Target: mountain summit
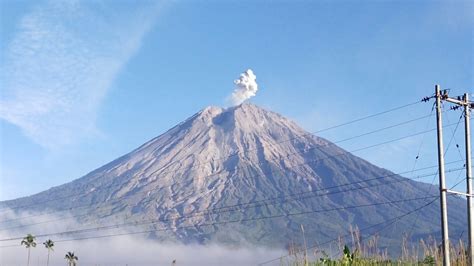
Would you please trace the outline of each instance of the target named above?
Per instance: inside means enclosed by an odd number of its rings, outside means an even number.
[[[349,226],[367,227],[391,220],[408,212],[417,210],[415,214],[396,221],[395,228],[379,232],[381,244],[399,243],[402,232],[416,232],[416,237],[439,234],[439,202],[420,208],[431,199],[405,200],[436,194],[436,187],[403,178],[353,155],[322,138],[310,134],[289,119],[251,104],[245,103],[231,108],[208,107],[133,151],[74,181],[28,197],[0,203],[1,207],[9,207],[19,211],[49,211],[69,210],[87,228],[115,225],[125,231],[147,231],[150,238],[188,243],[195,242],[255,243],[260,245],[283,246],[293,241],[299,242],[303,224],[309,244],[320,243],[347,233]],[[450,197],[451,232],[462,232],[465,224],[464,201],[456,197]],[[103,232],[94,230],[94,235],[108,234],[118,229],[112,227]]]

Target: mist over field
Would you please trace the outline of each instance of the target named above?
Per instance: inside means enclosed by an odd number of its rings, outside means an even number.
[[[204,246],[200,245],[187,245],[171,243],[159,243],[135,237],[120,237],[108,239],[91,240],[76,242],[58,243],[51,255],[50,265],[65,265],[66,261],[64,258],[65,253],[72,250],[78,257],[79,265],[170,265],[175,258],[177,265],[255,265],[270,258],[281,256],[283,251],[260,248],[235,248],[225,247],[214,244]],[[27,250],[23,247],[18,247],[14,248],[5,248],[0,250],[0,265],[25,265],[27,258]],[[41,245],[39,245],[31,250],[31,265],[46,265],[47,250]]]
[[[47,258],[47,250],[42,243],[49,238],[56,242],[50,258],[50,265],[54,266],[67,264],[64,258],[66,252],[73,251],[78,258],[78,265],[151,265],[171,265],[174,259],[178,265],[254,265],[260,262],[286,254],[285,250],[256,247],[250,244],[244,245],[246,248],[212,243],[207,245],[191,244],[187,245],[178,243],[166,242],[160,243],[138,235],[134,236],[126,235],[122,236],[75,241],[60,242],[60,239],[75,238],[70,236],[64,237],[44,237],[36,239],[37,246],[31,249],[31,258],[30,265],[45,265]],[[0,246],[13,245],[19,244],[15,247],[0,248],[0,265],[4,266],[26,265],[27,259],[27,249],[20,245],[21,240],[0,243]],[[39,234],[58,231],[79,229],[81,225],[72,218],[66,221],[31,227],[31,232]],[[52,220],[62,219],[68,216],[43,215],[39,218],[39,213],[23,213],[16,215],[9,210],[6,220],[21,218],[23,224],[39,223]],[[13,225],[0,224],[0,239],[8,238],[25,235],[26,230],[21,228],[2,230]],[[96,235],[127,233],[122,230],[109,231],[95,234]],[[37,218],[24,218],[33,215]]]

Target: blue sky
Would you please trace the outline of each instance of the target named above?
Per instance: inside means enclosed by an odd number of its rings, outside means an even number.
[[[470,1],[181,1],[20,1],[2,0],[0,4],[0,131],[0,200],[25,196],[75,179],[126,153],[209,105],[224,106],[233,89],[233,82],[244,69],[252,68],[257,76],[260,90],[250,101],[289,117],[311,131],[418,100],[433,93],[434,84],[438,83],[455,95],[474,91],[474,32],[474,4]],[[428,134],[357,153],[372,162],[396,172],[412,169],[416,154],[421,151],[417,167],[436,165],[435,133]],[[418,105],[348,127],[326,132],[322,136],[334,141],[431,113],[431,103]],[[436,124],[430,119],[340,145],[349,150],[432,128]],[[450,148],[446,161],[459,160],[463,155],[462,123],[453,142],[460,145],[460,150]],[[447,117],[452,124],[458,120],[460,112],[448,112]],[[452,135],[451,129],[446,129],[446,143]],[[453,184],[457,174],[447,182]]]

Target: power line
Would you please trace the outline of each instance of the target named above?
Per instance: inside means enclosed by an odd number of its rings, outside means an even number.
[[[433,175],[429,174],[421,175],[416,177],[408,178],[399,177],[399,179],[388,182],[368,185],[354,188],[352,187],[345,190],[333,191],[320,194],[316,194],[317,192],[349,186],[357,185],[363,183],[379,180],[390,177],[398,178],[399,174],[392,174],[369,179],[328,187],[322,188],[312,191],[288,194],[282,196],[253,201],[208,209],[203,211],[199,211],[190,216],[164,219],[156,219],[137,221],[133,221],[124,223],[98,227],[94,227],[93,229],[107,229],[120,227],[129,225],[131,226],[139,224],[148,224],[180,219],[185,219],[203,216],[211,214],[217,214],[251,208],[255,208],[264,206],[273,205],[286,202],[290,200],[303,200],[311,198],[325,196],[369,188],[372,188],[378,186],[383,186],[400,182],[407,182]],[[17,228],[27,227],[57,221],[61,219],[56,220],[46,221],[23,225],[10,227],[2,229],[0,231]],[[446,172],[455,172],[462,169],[451,169]],[[427,167],[416,170],[419,171],[429,169],[434,167]],[[275,202],[277,200],[282,200],[282,202]],[[78,231],[87,230],[85,229],[81,229]],[[271,204],[267,202],[274,202]]]
[[[414,102],[403,105],[384,111],[370,115],[356,119],[337,125],[333,126],[323,129],[313,132],[315,133],[319,133],[337,128],[351,124],[365,120],[371,118],[385,114],[391,112],[405,108],[411,106],[421,103],[423,101],[418,101]]]
[[[278,214],[267,216],[223,221],[216,222],[198,225],[194,225],[178,226],[171,228],[167,228],[147,230],[142,231],[112,234],[77,238],[56,240],[55,242],[62,242],[79,240],[100,238],[120,236],[127,235],[142,234],[154,232],[163,231],[200,227],[211,226],[222,224],[238,223],[277,218],[299,215],[304,215],[316,213],[335,211],[366,207],[376,206],[388,204],[406,202],[420,200],[430,198],[438,198],[438,196],[427,196],[423,197],[420,197],[405,199],[373,203],[339,207],[335,208],[330,208],[299,212],[291,213],[286,213]],[[55,236],[59,235],[70,234],[69,232],[61,232],[63,233],[44,234],[40,235],[36,235],[37,238]],[[8,241],[20,240],[24,237],[14,237],[16,238],[0,239],[1,242]]]
[[[388,143],[393,141],[394,140],[390,141],[387,141],[379,144],[371,145],[367,147],[361,148],[351,151],[347,152],[347,151],[340,154],[338,154],[331,156],[326,157],[313,160],[298,164],[292,165],[292,167],[300,166],[303,165],[307,165],[310,163],[312,163],[340,156],[344,155],[351,152],[354,152],[362,150],[376,146]],[[397,140],[398,140],[409,137],[414,135],[418,135],[429,131],[425,131],[420,133],[416,133],[411,135],[396,139]],[[254,178],[263,176],[267,176],[265,175],[254,175],[256,176],[252,176],[249,178]],[[79,217],[87,216],[87,214],[83,214],[85,215],[80,215]],[[271,171],[272,176],[276,172],[272,171]],[[398,175],[406,173],[407,172],[401,172],[403,173],[399,173]],[[57,219],[55,220],[65,220],[61,218]],[[25,217],[21,217],[23,218],[17,218],[20,219],[25,219]],[[435,166],[433,166],[429,168],[433,168]],[[449,162],[452,163],[456,163],[454,162]],[[393,175],[397,175],[398,174],[393,174]],[[419,169],[422,170],[424,169]],[[33,216],[28,216],[31,217]],[[4,228],[7,229],[9,228]]]
[[[399,126],[403,125],[426,118],[426,115],[421,117],[405,121],[385,127],[374,130],[367,132],[354,136],[339,140],[335,142],[328,142],[323,145],[318,145],[300,152],[296,152],[287,154],[283,158],[287,158],[294,155],[306,153],[313,150],[335,145],[339,143],[351,140],[379,132]],[[397,141],[414,136],[436,130],[434,129],[410,135],[383,143],[372,145],[372,146],[350,151],[346,151],[335,157],[340,156],[349,153],[356,152],[378,146]],[[85,193],[79,193],[71,195],[47,200],[24,205],[15,207],[9,209],[12,210],[28,207],[48,202],[71,198],[71,197],[83,195]],[[207,178],[221,174],[227,171],[223,170],[222,171],[213,173],[203,177],[203,178]],[[263,162],[258,163],[257,165],[273,161],[281,161],[282,157],[272,160],[267,160]],[[139,193],[146,193],[155,190],[151,189],[149,190],[145,190]],[[13,218],[8,220],[0,221],[2,223],[14,220]],[[172,185],[161,187],[162,190],[175,184]],[[240,167],[235,170],[245,169],[245,167]],[[103,189],[97,189],[93,191],[95,192],[99,191]],[[74,209],[71,207],[64,210],[69,210]],[[52,212],[48,212],[48,214],[58,212],[54,211]],[[34,217],[38,215],[33,215],[28,217]],[[90,206],[89,204],[85,204],[86,207]],[[110,189],[110,187],[106,187],[105,189]],[[332,159],[332,156],[327,157]],[[446,125],[447,127],[451,125]],[[120,200],[124,198],[122,197]]]
[[[456,126],[453,132],[452,131],[452,136],[448,144],[448,148],[449,146],[454,139],[455,141],[455,145],[457,149],[458,154],[461,159],[461,160],[465,160],[464,159],[462,155],[458,144],[457,141],[455,134],[461,121],[463,117],[463,114],[460,115],[462,116],[460,116]],[[461,172],[457,177],[454,182],[457,182],[459,179]],[[449,124],[449,119],[447,115],[446,118],[448,121]]]
[[[412,169],[413,172],[415,170],[420,157],[421,152],[426,136],[426,134],[423,134],[420,144],[417,150],[417,154],[416,154]],[[430,120],[431,117],[433,116],[435,108],[435,103],[433,103],[432,107],[424,128],[426,130],[429,128]],[[392,227],[392,235],[397,225],[398,221],[394,223],[396,225]],[[436,165],[435,167],[437,167]]]
[[[272,262],[277,261],[289,256],[290,255],[285,255],[287,256],[282,256],[275,259],[270,260],[259,264],[259,265],[263,265]],[[457,128],[459,124],[459,120],[453,133],[452,137],[445,152],[446,153],[449,149],[450,144],[452,139],[453,139]],[[421,207],[423,208],[435,202],[436,199],[435,199],[430,202],[427,203],[423,206]],[[380,230],[383,230],[395,222],[396,221],[394,221],[382,229]],[[418,211],[417,215],[416,220],[418,219],[420,213]],[[412,213],[414,212],[410,212],[405,215],[402,216],[404,217]],[[333,241],[338,240],[336,239],[325,243],[330,243]],[[397,217],[397,220],[400,220],[402,217]],[[457,186],[460,182],[456,184],[453,187]],[[429,191],[431,191],[431,187],[432,187],[431,185]],[[434,179],[433,178],[432,185],[434,181]],[[305,249],[305,253],[307,250],[309,249]],[[416,159],[418,159],[418,154],[417,157]],[[415,160],[415,164],[416,166],[416,162]],[[439,197],[440,196],[436,197],[439,198]],[[436,176],[437,172],[435,175]],[[414,226],[415,222],[413,225]],[[412,229],[413,231],[413,226]]]
[[[180,217],[180,219],[181,219],[181,218]],[[90,230],[90,229],[89,228],[89,230]]]
[[[420,212],[418,212],[416,216],[416,222],[412,224],[412,226],[409,233],[408,234],[409,237],[414,229],[414,225],[416,224],[420,214]],[[464,179],[458,182],[458,183],[454,185],[449,189],[452,189],[458,185],[464,180],[466,179],[464,177]],[[456,195],[451,194],[448,196],[454,196]],[[434,201],[430,202],[427,203],[432,204]],[[451,172],[453,171],[446,171],[446,173]],[[459,170],[463,170],[463,168],[459,168]],[[458,173],[462,173],[462,171],[461,171]],[[438,172],[435,174],[436,175]]]
[[[243,207],[239,209],[231,209],[220,211],[223,208],[216,208],[198,212],[195,214],[188,216],[177,217],[164,219],[156,219],[141,221],[136,221],[119,224],[116,224],[105,226],[82,229],[72,231],[68,231],[69,234],[74,233],[82,233],[86,232],[113,229],[126,226],[148,225],[174,220],[188,219],[197,217],[204,216],[211,214],[220,214],[222,213],[243,210],[250,208],[255,208],[263,206],[268,207],[268,205],[273,205],[286,202],[287,200],[283,200],[282,202],[266,203],[263,202],[267,201],[273,201],[276,199],[285,199],[282,197],[277,198],[272,198],[260,201],[250,202],[251,204],[260,203],[260,204],[254,206],[250,206]],[[344,190],[329,192],[322,194],[311,195],[303,197],[295,198],[290,198],[289,200],[305,200],[305,199],[347,192],[368,188],[372,188],[378,186],[382,186],[394,183],[401,182],[412,181],[412,179],[403,178],[390,182],[374,184],[363,187],[351,188]],[[241,207],[243,204],[235,204],[237,205],[226,206],[227,208],[234,207]],[[292,197],[295,196],[301,196],[308,193],[301,193],[299,194],[287,195]],[[458,171],[461,169],[451,169],[447,172],[453,172]],[[418,179],[423,177],[430,176],[430,174],[417,177]],[[334,187],[340,187],[344,185],[342,185]],[[48,233],[51,234],[58,234],[56,233]],[[372,180],[366,180],[369,181],[374,181]]]
[[[303,137],[308,136],[312,136],[315,134],[330,130],[351,124],[382,115],[388,113],[402,109],[421,103],[423,101],[418,101],[409,103],[383,111],[370,115],[349,121],[336,125],[330,127],[300,135],[295,137],[280,141],[266,144],[262,144],[263,147],[268,146],[272,146],[283,143],[287,142]],[[231,158],[238,155],[244,151],[236,151],[235,153],[217,159],[211,160],[194,165],[191,169],[194,169],[194,167],[202,165],[211,162],[221,161],[222,160]],[[257,150],[257,148],[253,149],[249,149],[245,151],[247,152]],[[163,169],[161,168],[151,173],[151,175]],[[170,172],[175,172],[182,168],[178,168]],[[161,174],[170,173],[168,172],[161,172]]]
[[[362,148],[357,149],[349,152],[345,152],[331,156],[326,157],[313,160],[299,164],[296,164],[291,167],[294,167],[303,165],[307,165],[311,162],[316,162],[329,159],[332,158],[344,155],[351,152],[354,152],[381,145],[385,144],[402,139],[413,136],[418,135],[429,131],[423,131],[425,132],[421,132],[413,134],[400,138],[390,141],[386,141],[378,144],[372,145]],[[254,177],[252,178],[263,176],[267,176],[265,175],[254,175],[256,176],[251,176],[250,178]],[[272,171],[271,170],[271,174],[273,174],[276,172]],[[86,215],[81,215],[81,217],[84,216]],[[448,126],[450,125],[445,125]]]
[[[232,208],[236,206],[243,206],[256,203],[276,200],[284,198],[305,195],[309,194],[313,194],[318,191],[322,191],[330,189],[338,188],[348,186],[379,180],[390,177],[398,178],[399,174],[392,174],[378,177],[339,185],[325,188],[322,188],[318,190],[305,192],[295,193],[278,197],[254,201],[253,202],[237,204],[233,206],[226,206],[212,209],[221,209]],[[368,188],[372,188],[378,186],[382,186],[400,182],[408,182],[423,178],[432,175],[432,173],[427,174],[409,178],[400,177],[399,179],[389,182],[373,184],[362,187],[352,188],[354,187],[348,188],[347,190],[343,190],[332,192],[316,196],[323,196],[335,194],[344,192],[348,192],[356,190]],[[459,168],[457,169],[450,169],[446,172],[455,172],[463,169]],[[434,167],[427,167],[419,169],[417,170],[425,170]],[[296,198],[299,199],[306,199],[304,198]]]
[[[356,119],[323,129],[305,134],[292,138],[277,142],[265,145],[263,146],[271,146],[282,143],[297,139],[303,136],[307,136],[337,128],[351,124],[381,115],[412,106],[416,104],[421,103],[421,101],[417,101],[415,102],[409,103],[383,111],[370,115]],[[203,165],[210,162],[214,162],[230,158],[238,155],[243,151],[237,151],[236,153],[232,154],[216,159],[211,160],[194,165],[190,168],[184,168],[187,170],[193,169],[198,166]],[[33,203],[33,204],[18,206],[8,209],[14,209],[23,208],[39,204],[41,203]],[[174,164],[172,164],[165,167],[156,170],[149,175],[152,175],[161,170],[165,169],[169,167]],[[178,168],[168,172],[162,172],[159,174],[163,174],[171,172],[176,172],[182,168]],[[67,197],[61,197],[53,200],[59,200],[68,198],[72,195],[68,195]],[[86,193],[79,193],[72,196],[78,195],[79,196]],[[248,152],[253,150],[251,149],[245,151]],[[42,203],[50,201],[43,201]],[[7,207],[1,209],[7,209]]]
[[[461,119],[460,118],[456,124],[455,129],[456,130],[452,131],[452,134],[445,151],[444,150],[444,155],[446,155],[450,148],[452,143],[452,141],[455,137],[456,132],[460,123]],[[437,175],[438,175],[439,171],[438,169],[435,174],[433,176],[431,183],[432,186],[430,186],[426,194],[430,194],[432,189]],[[414,229],[414,228],[418,221],[419,217],[419,213],[418,213],[413,221],[411,228],[409,232],[409,235],[411,235]]]
[[[405,213],[401,215],[395,217],[389,220],[383,221],[379,223],[360,229],[360,231],[366,231],[373,228],[386,223],[390,223],[387,226],[383,227],[380,231],[386,228],[395,222],[416,212],[417,212],[422,209],[427,207],[435,202],[439,197],[440,196],[436,196],[433,200],[411,211]],[[318,246],[323,246],[335,241],[337,241],[340,237],[341,236],[338,237],[330,240],[319,244],[320,245],[314,245],[305,249],[305,251],[309,250],[310,249],[315,248]],[[289,255],[284,255],[277,258],[271,259],[258,264],[260,265],[264,265],[273,262],[278,261],[282,259],[291,256]],[[348,236],[352,233],[349,233],[342,236],[344,238]],[[301,253],[303,251],[297,251],[297,253]]]
[[[431,129],[407,135],[394,139],[376,144],[353,150],[349,151],[345,151],[338,154],[319,159],[314,160],[308,162],[313,162],[325,160],[364,150],[383,145],[398,141],[419,135],[436,130],[437,129]],[[84,193],[79,193],[75,195],[70,195],[66,197],[61,197],[48,200],[40,202],[36,202],[29,204],[15,207],[10,209],[12,210],[32,206],[43,203],[62,199],[69,198],[83,194]],[[202,177],[206,178],[218,175],[222,173],[227,173],[224,169],[223,171],[218,172]],[[319,145],[311,148],[304,151],[305,152],[316,149],[320,148]],[[328,142],[326,146],[335,145],[335,143]],[[163,187],[159,188],[162,189],[175,185],[173,184],[168,186]],[[443,127],[449,127],[455,124],[448,124]],[[289,156],[294,155],[299,153],[294,153],[286,155]],[[245,167],[240,167],[240,169],[245,169]],[[366,135],[367,133],[361,134]],[[274,160],[268,160],[271,161],[276,161]],[[306,164],[306,162],[302,164]],[[94,190],[97,191],[99,190]]]
[[[415,158],[414,164],[412,168],[413,169],[415,169],[419,159],[420,155],[424,142],[426,135],[427,134],[423,134],[422,139],[420,143],[419,147],[417,151],[417,154]],[[430,114],[428,117],[427,122],[424,128],[427,130],[429,126],[430,119],[433,115],[434,113],[435,103],[433,103]]]
[[[379,203],[380,204],[385,204],[398,202],[400,201],[393,201],[395,202],[391,202]],[[362,206],[352,206],[348,207],[342,207],[345,208],[360,207],[364,207]],[[298,215],[298,213],[294,213],[292,214],[285,214],[288,215]],[[273,217],[260,217],[263,219],[271,218]],[[240,220],[237,222],[241,222],[246,220]],[[231,223],[228,221],[224,222],[222,223]],[[69,241],[67,240],[61,240],[64,241]],[[103,236],[98,236],[101,237],[105,237]],[[413,200],[415,199],[410,199]],[[386,141],[385,143],[387,143]],[[254,220],[253,218],[252,220]],[[195,227],[194,225],[193,227]],[[156,231],[155,229],[154,231]],[[137,233],[136,231],[135,233]],[[59,242],[61,242],[60,240]]]

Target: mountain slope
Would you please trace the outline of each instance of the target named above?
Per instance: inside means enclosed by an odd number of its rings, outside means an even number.
[[[437,189],[426,184],[409,180],[394,182],[403,178],[353,155],[322,138],[311,135],[293,122],[280,115],[250,104],[242,105],[227,109],[208,107],[156,138],[151,140],[132,152],[70,183],[62,185],[32,196],[0,203],[2,207],[8,206],[20,211],[30,210],[45,211],[69,209],[87,227],[129,222],[138,222],[132,226],[120,228],[128,231],[155,230],[147,236],[163,240],[206,243],[212,241],[234,243],[249,242],[261,245],[282,246],[301,239],[301,224],[305,225],[305,233],[310,243],[325,241],[346,233],[350,224],[362,228],[389,220],[426,204],[431,199],[424,199],[402,202],[401,200],[426,196],[430,190],[432,195],[436,195]],[[419,220],[413,215],[396,222],[395,226],[379,233],[383,244],[398,243],[402,232],[415,232],[420,237],[430,234],[439,235],[439,203],[437,201],[418,212]],[[454,235],[462,232],[465,226],[464,200],[450,196],[450,229]],[[354,208],[349,207],[388,201],[401,201],[396,203]],[[306,214],[253,220],[260,217],[268,217],[301,212]],[[293,198],[284,197],[292,194],[301,195]],[[235,224],[223,222],[244,220]],[[114,230],[93,233],[106,234]],[[368,185],[373,187],[362,189],[358,188]],[[145,225],[144,221],[156,221]],[[251,206],[247,202],[258,202]],[[375,179],[369,182],[362,182],[369,179]],[[261,202],[271,198],[275,200]],[[346,192],[334,193],[341,190]]]

